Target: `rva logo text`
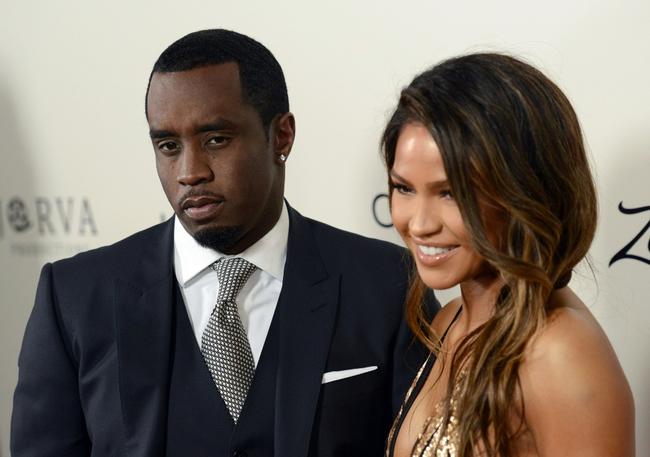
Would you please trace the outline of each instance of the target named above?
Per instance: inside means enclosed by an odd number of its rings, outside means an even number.
[[[6,201],[0,200],[0,237],[10,230],[18,234],[36,231],[40,235],[68,235],[93,236],[97,234],[97,227],[91,209],[90,203],[87,198],[61,197],[36,197],[32,200],[28,200],[17,197],[13,197]]]

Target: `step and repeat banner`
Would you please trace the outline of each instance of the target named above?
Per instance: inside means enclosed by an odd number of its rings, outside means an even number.
[[[297,140],[287,164],[286,198],[303,214],[355,232],[400,243],[390,224],[386,193],[386,177],[378,154],[380,134],[400,91],[416,73],[447,57],[480,50],[501,51],[522,57],[549,75],[568,94],[582,123],[598,186],[600,214],[597,236],[590,253],[593,269],[581,265],[571,284],[601,322],[620,359],[636,398],[637,456],[650,456],[650,359],[646,353],[650,338],[650,189],[650,47],[650,2],[629,0],[520,2],[515,0],[442,2],[437,0],[352,2],[231,2],[190,0],[183,2],[84,2],[72,0],[49,2],[27,0],[3,5],[0,35],[0,457],[8,456],[12,396],[17,374],[16,361],[26,320],[31,309],[40,268],[45,263],[112,242],[169,217],[172,213],[159,186],[144,113],[144,96],[151,65],[168,44],[190,31],[218,27],[234,29],[258,39],[273,51],[284,69],[297,126]]]

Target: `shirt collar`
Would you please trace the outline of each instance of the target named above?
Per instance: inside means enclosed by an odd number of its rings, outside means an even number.
[[[272,229],[253,245],[237,255],[229,256],[218,251],[200,245],[185,229],[176,216],[174,220],[174,264],[176,276],[179,283],[184,287],[213,263],[223,257],[240,257],[255,265],[259,269],[266,272],[278,280],[282,282],[286,257],[289,229],[289,219],[286,201],[283,205],[280,217]]]

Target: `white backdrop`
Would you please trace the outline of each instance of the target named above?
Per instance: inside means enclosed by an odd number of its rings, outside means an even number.
[[[473,50],[502,50],[522,56],[554,78],[572,100],[583,125],[598,182],[601,210],[598,234],[591,253],[596,269],[595,278],[585,267],[572,284],[598,317],[615,347],[634,392],[637,413],[637,456],[650,456],[650,360],[647,355],[650,332],[650,209],[626,215],[618,209],[650,207],[650,2],[643,0],[455,1],[289,2],[237,2],[209,1],[103,2],[23,0],[3,3],[0,24],[0,455],[8,457],[11,398],[16,379],[16,360],[24,326],[32,304],[38,272],[42,263],[119,239],[172,213],[158,184],[143,111],[144,94],[151,65],[166,45],[188,32],[204,28],[227,27],[256,37],[273,51],[285,70],[293,112],[297,119],[297,141],[288,163],[287,198],[302,213],[358,233],[398,241],[391,229],[381,227],[373,218],[372,200],[384,191],[385,178],[378,154],[379,135],[400,90],[419,71],[444,58]],[[380,222],[388,219],[384,198],[375,209]],[[628,256],[609,266],[610,259],[622,250]]]

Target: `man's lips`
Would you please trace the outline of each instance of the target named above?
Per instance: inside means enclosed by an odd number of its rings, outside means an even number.
[[[224,200],[215,196],[194,196],[192,197],[188,197],[183,200],[181,204],[181,209],[186,210],[186,209],[199,207],[211,204],[216,204],[220,203]]]
[[[183,212],[191,219],[198,222],[214,217],[221,210],[224,199],[213,196],[204,196],[194,196],[185,198],[180,205]]]

